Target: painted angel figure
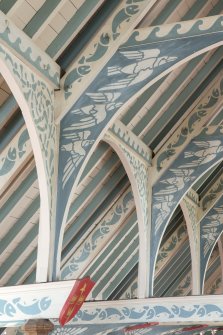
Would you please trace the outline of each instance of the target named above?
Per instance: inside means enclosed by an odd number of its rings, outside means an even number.
[[[104,93],[100,92],[98,93],[87,93],[86,95],[92,99],[93,103],[89,105],[81,107],[83,108],[72,110],[70,115],[75,116],[75,121],[68,127],[63,130],[68,131],[73,131],[81,129],[85,129],[90,128],[102,122],[106,117],[108,113],[113,111],[122,106],[122,102],[115,102],[120,97],[121,93],[115,92],[117,93]]]
[[[185,152],[185,158],[189,158],[191,157],[195,159],[181,167],[195,167],[209,162],[216,158],[216,157],[219,152],[223,152],[223,148],[222,141],[220,140],[213,140],[211,141],[195,141],[194,143],[197,147],[202,148],[199,150],[194,152],[192,151]]]
[[[67,160],[64,168],[62,181],[63,185],[63,189],[64,188],[76,168],[81,162],[85,156],[86,154],[86,148],[95,142],[93,141],[95,140],[87,140],[91,133],[89,132],[91,131],[82,131],[74,133],[64,134],[63,133],[63,138],[68,139],[71,141],[67,144],[62,145],[61,150],[69,153],[69,156]]]
[[[162,56],[159,57],[160,53],[160,49],[151,49],[147,50],[134,50],[130,51],[128,50],[124,51],[120,51],[121,54],[129,60],[134,61],[133,63],[125,66],[120,66],[120,65],[108,67],[108,76],[124,74],[125,78],[121,79],[114,83],[112,83],[101,89],[101,91],[109,89],[118,89],[127,87],[139,83],[144,80],[150,77],[153,73],[155,68],[167,63],[175,61],[178,57]]]

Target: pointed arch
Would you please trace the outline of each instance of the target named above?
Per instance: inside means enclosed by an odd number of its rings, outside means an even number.
[[[154,186],[152,192],[152,230],[151,237],[152,235],[151,254],[151,275],[153,276],[156,257],[163,234],[173,212],[184,196],[196,181],[214,165],[222,160],[222,153],[216,151],[216,154],[210,156],[206,146],[209,144],[210,148],[216,144],[222,145],[223,141],[222,136],[223,127],[210,126],[206,128],[188,144],[182,153],[177,158],[170,167],[170,169],[163,174],[159,180]],[[201,150],[204,155],[199,161],[197,154],[199,155]],[[153,289],[151,286],[151,293]]]
[[[71,195],[78,183],[81,175],[88,161],[96,146],[112,123],[126,106],[157,81],[177,67],[199,55],[223,44],[222,15],[216,17],[172,24],[167,27],[156,27],[135,31],[126,43],[122,45],[78,100],[62,119],[60,125],[60,146],[59,155],[58,190],[56,222],[54,241],[55,241],[53,261],[53,278],[60,278],[60,263],[63,235],[71,199]],[[140,72],[131,74],[131,69],[135,69],[136,65]],[[161,29],[164,36],[155,33]],[[183,33],[179,32],[181,27]]]
[[[37,281],[46,281],[47,279],[50,245],[50,227],[52,219],[53,195],[53,182],[55,170],[55,147],[56,143],[55,139],[56,135],[54,120],[54,93],[52,88],[32,71],[5,47],[0,46],[0,61],[1,73],[13,94],[22,112],[29,135],[36,164],[39,186],[41,203],[40,206],[40,219],[38,245],[37,272]]]

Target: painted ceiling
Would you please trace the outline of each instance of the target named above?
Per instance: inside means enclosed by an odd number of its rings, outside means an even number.
[[[209,40],[202,33],[186,43],[186,37],[181,39],[174,50],[175,36],[172,42],[160,41],[164,35],[161,30],[159,43],[148,47],[153,64],[146,76],[158,76],[156,71],[161,64],[163,73],[173,63],[187,57],[187,61],[182,62],[149,85],[139,78],[138,66],[148,59],[146,46],[135,49],[141,38],[134,36],[134,30],[146,31],[154,26],[174,27],[175,23],[220,15],[223,11],[223,0],[152,0],[150,6],[147,0],[0,0],[0,9],[9,21],[25,34],[60,67],[60,86],[55,78],[48,79],[54,81],[54,92],[49,93],[49,100],[53,95],[57,104],[55,111],[56,123],[61,126],[59,168],[60,182],[58,188],[57,211],[61,212],[68,204],[67,215],[57,214],[58,221],[65,221],[61,257],[56,255],[52,266],[60,270],[62,280],[75,279],[89,275],[96,283],[89,299],[97,301],[104,300],[132,299],[138,297],[138,283],[139,241],[141,234],[138,227],[139,216],[134,188],[118,151],[113,144],[113,138],[122,138],[121,133],[131,134],[131,139],[138,140],[145,153],[143,160],[149,159],[148,182],[153,188],[153,207],[152,224],[154,228],[151,257],[154,267],[153,297],[190,296],[193,290],[192,274],[197,263],[191,261],[192,247],[196,248],[198,235],[201,242],[201,256],[200,281],[204,280],[204,294],[222,294],[222,258],[223,168],[222,157],[223,88],[222,37],[215,32]],[[37,254],[40,212],[40,197],[37,167],[39,162],[35,160],[26,121],[7,80],[0,68],[0,168],[0,287],[36,283]],[[92,334],[123,333],[123,326],[76,326],[71,324],[65,328],[55,327],[54,334]],[[89,154],[89,159],[82,170],[81,151],[77,157],[77,147],[71,150],[69,146],[77,140],[82,140],[82,149],[90,150],[94,135],[104,132]],[[180,333],[179,326],[143,329],[133,334],[166,333]],[[106,100],[106,108],[102,112],[100,122],[94,110]],[[215,43],[217,44],[192,58],[188,55]],[[100,123],[101,127],[88,133],[89,122],[95,125]],[[106,29],[112,21],[113,41]],[[62,111],[59,102],[63,94],[65,103]],[[89,104],[93,109],[88,114],[82,125]],[[112,119],[110,125],[106,129],[106,116]],[[149,174],[152,165],[157,167],[156,172]],[[193,246],[189,242],[189,234],[194,237]],[[134,85],[137,85],[138,94],[134,95]],[[143,156],[137,148],[136,157]],[[179,191],[177,198],[173,197],[175,190]],[[203,331],[207,334],[211,332],[208,327]],[[151,28],[148,40],[153,38]],[[69,157],[67,152],[73,150],[73,154]],[[177,34],[177,28],[170,33]],[[76,118],[70,122],[73,113]],[[146,214],[152,215],[148,208]],[[19,79],[24,80],[20,72]]]

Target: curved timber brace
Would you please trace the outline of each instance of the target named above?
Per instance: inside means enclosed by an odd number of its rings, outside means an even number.
[[[37,271],[37,281],[46,281],[47,277],[50,246],[50,230],[53,218],[53,196],[55,184],[55,156],[56,134],[54,119],[54,87],[47,82],[22,62],[5,47],[0,45],[0,53],[1,73],[6,81],[17,101],[23,114],[31,142],[37,169],[40,193],[40,210],[39,233],[38,248]],[[21,157],[26,153],[26,143],[28,139],[28,134],[24,131],[18,139],[22,141],[22,146],[14,149],[14,155]],[[2,176],[7,179],[7,173],[10,173],[10,169]]]
[[[201,292],[203,292],[204,286],[205,276],[209,260],[212,252],[215,246],[223,231],[223,224],[222,220],[223,216],[223,197],[222,193],[223,187],[223,177],[220,177],[219,179],[213,186],[204,199],[202,203],[207,214],[203,218],[200,222],[200,280]],[[210,204],[205,201],[209,200],[209,201],[214,199],[215,201],[214,205],[210,209]]]
[[[191,252],[192,270],[192,293],[195,295],[199,295],[203,293],[205,276],[209,260],[214,247],[223,230],[221,219],[223,204],[223,198],[222,194],[223,188],[223,177],[220,176],[201,200],[199,198],[196,192],[191,189],[184,197],[180,204],[186,221],[188,232]]]
[[[191,253],[192,273],[192,294],[195,295],[200,294],[201,289],[200,286],[200,270],[199,272],[200,266],[200,228],[198,220],[200,209],[199,202],[199,198],[196,192],[191,189],[184,197],[180,204],[186,222],[189,239]]]
[[[159,79],[178,66],[202,53],[222,44],[223,38],[222,15],[208,18],[145,29],[135,30],[128,41],[122,45],[82,95],[61,120],[58,180],[58,191],[56,221],[54,241],[53,274],[54,280],[60,276],[60,263],[63,235],[71,199],[71,195],[78,183],[88,160],[98,143],[114,120],[124,107]]]
[[[173,212],[183,197],[197,180],[209,169],[218,162],[222,160],[223,130],[222,126],[210,126],[203,129],[200,134],[192,139],[191,141],[178,156],[176,160],[172,163],[170,167],[161,177],[153,187],[152,192],[152,220],[151,243],[151,266],[150,275],[153,275],[155,264],[157,254],[162,237]]]
[[[152,153],[150,149],[135,135],[123,124],[117,120],[105,135],[104,139],[117,153],[128,175],[131,184],[137,211],[139,234],[139,258],[138,281],[138,297],[143,298],[148,296],[149,269],[150,249],[149,251],[150,240],[151,220],[150,216],[151,210],[150,211],[151,203],[151,182],[149,182],[149,167],[151,167]]]

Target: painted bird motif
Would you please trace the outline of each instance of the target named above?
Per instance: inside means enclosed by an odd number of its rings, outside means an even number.
[[[217,213],[206,217],[210,222],[209,224],[205,224],[205,227],[216,227],[222,224],[223,224],[223,208],[221,207],[216,207],[218,208],[214,208],[215,212]]]
[[[155,221],[155,230],[156,234],[157,232],[163,223],[168,217],[171,212],[172,208],[172,206],[176,203],[173,201],[174,197],[173,195],[166,195],[164,196],[155,197],[155,201],[156,201],[153,207],[159,211]]]
[[[204,256],[208,255],[207,254],[214,244],[216,240],[219,235],[218,229],[214,227],[213,228],[209,228],[203,229],[202,238],[203,239],[205,240],[204,245]]]
[[[116,89],[125,88],[137,84],[146,79],[150,77],[153,73],[155,68],[169,62],[175,61],[178,58],[176,57],[163,56],[159,57],[160,53],[160,49],[152,49],[148,50],[123,51],[120,51],[120,53],[129,60],[134,61],[133,63],[122,67],[120,66],[114,66],[108,67],[108,76],[117,75],[128,75],[123,79],[121,79],[114,83],[112,83],[99,90],[103,91],[109,89]]]
[[[76,110],[71,111],[71,115],[75,115],[75,123],[73,123],[68,127],[63,130],[65,131],[72,131],[76,130],[89,128],[94,126],[102,122],[106,117],[108,113],[113,111],[120,107],[123,104],[120,102],[114,102],[119,98],[122,93],[105,93],[99,92],[101,93],[86,93],[94,102],[94,104],[88,105]]]
[[[223,146],[221,141],[219,140],[215,140],[211,141],[195,141],[194,144],[198,147],[202,148],[203,149],[193,152],[194,151],[185,152],[185,158],[196,158],[190,162],[183,165],[182,167],[195,167],[200,165],[205,164],[215,159],[218,153],[223,152]]]
[[[62,185],[63,189],[69,180],[75,169],[81,162],[85,156],[86,154],[86,148],[95,142],[93,141],[95,140],[87,140],[91,133],[89,132],[91,131],[81,131],[83,132],[79,132],[67,134],[63,134],[63,138],[68,139],[72,142],[62,145],[61,150],[69,153],[69,156],[67,160],[63,171]]]
[[[170,171],[174,173],[175,176],[159,181],[167,186],[163,189],[154,194],[156,195],[167,194],[171,194],[176,192],[184,188],[186,182],[188,182],[193,180],[197,177],[194,176],[193,178],[191,175],[194,171],[193,169],[170,169]]]

